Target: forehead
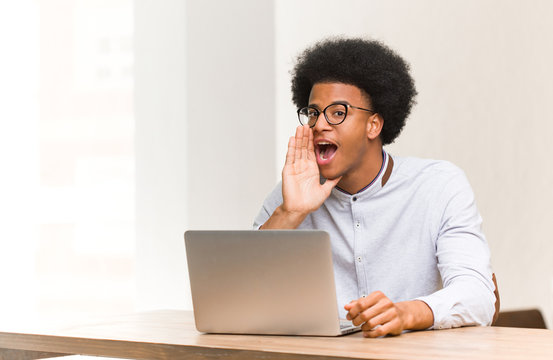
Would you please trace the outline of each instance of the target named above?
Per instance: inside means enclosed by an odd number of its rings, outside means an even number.
[[[321,106],[335,102],[340,101],[346,102],[350,104],[359,106],[364,105],[369,105],[369,98],[365,91],[354,85],[335,82],[323,82],[314,84],[311,90],[309,98],[309,105],[317,105]]]

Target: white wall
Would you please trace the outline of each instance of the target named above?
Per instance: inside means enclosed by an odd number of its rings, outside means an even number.
[[[410,63],[419,93],[418,101],[403,133],[388,150],[393,154],[417,156],[450,160],[464,169],[473,185],[492,254],[492,263],[498,279],[503,309],[538,307],[545,312],[549,325],[553,325],[553,236],[548,224],[553,215],[553,191],[549,188],[553,182],[553,168],[548,152],[551,148],[550,135],[553,131],[553,111],[550,103],[553,95],[553,24],[550,20],[553,9],[553,2],[545,0],[528,2],[514,1],[460,1],[410,0],[376,1],[349,0],[334,2],[281,0],[276,3],[277,65],[277,169],[281,169],[286,149],[286,142],[297,122],[290,99],[289,76],[293,58],[301,49],[326,36],[343,34],[367,36],[381,40],[397,51]]]
[[[298,121],[290,97],[289,72],[299,51],[327,35],[364,35],[382,40],[409,60],[420,96],[402,136],[387,150],[396,155],[409,155],[450,160],[462,167],[473,184],[492,253],[492,261],[498,280],[504,309],[539,306],[546,314],[548,323],[553,325],[553,243],[547,220],[551,218],[553,168],[547,152],[553,127],[551,106],[553,69],[553,25],[549,20],[553,2],[545,0],[526,3],[518,1],[405,0],[377,1],[345,0],[340,2],[302,1],[169,1],[136,1],[137,212],[139,307],[190,307],[182,237],[185,228],[248,228],[265,195],[279,178],[288,139]]]
[[[182,236],[187,218],[186,204],[187,198],[188,174],[185,160],[187,152],[186,138],[187,134],[186,109],[186,80],[185,6],[183,1],[171,0],[160,2],[151,0],[135,2],[135,107],[136,205],[136,230],[137,245],[136,270],[137,294],[136,309],[190,307]]]
[[[244,0],[231,2],[219,1],[137,1],[135,13],[136,68],[135,72],[137,188],[137,308],[191,308],[183,238],[184,231],[190,229],[249,229],[264,197],[274,184],[275,131],[274,36],[273,3],[269,1]]]
[[[188,202],[188,229],[249,229],[266,195],[274,185],[275,120],[274,30],[273,1],[245,0],[233,1],[203,0],[187,2],[187,94],[188,110],[186,119],[188,128],[187,138]]]
[[[132,0],[55,0],[45,1],[25,0],[0,2],[0,171],[0,323],[21,325],[43,321],[51,325],[76,317],[84,320],[103,314],[127,312],[133,307],[134,229],[134,171],[132,86]]]
[[[36,99],[39,87],[39,10],[31,1],[22,1],[15,4],[4,2],[0,3],[0,42],[2,46],[0,73],[0,121],[1,125],[0,138],[0,244],[0,280],[2,296],[0,296],[0,318],[3,323],[16,323],[35,318],[38,300],[32,291],[37,285],[36,273],[37,231],[35,225],[38,216],[34,202],[38,194],[39,182],[39,105]]]

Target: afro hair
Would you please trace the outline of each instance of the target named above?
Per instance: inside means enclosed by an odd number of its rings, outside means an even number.
[[[385,121],[380,136],[383,146],[392,143],[400,133],[415,101],[416,91],[413,79],[409,73],[409,65],[398,55],[385,45],[377,41],[358,38],[331,38],[319,42],[308,48],[298,56],[296,64],[292,72],[292,100],[299,109],[308,105],[310,93],[314,84],[325,82],[337,82],[356,86],[364,91],[369,96],[374,110],[380,114]]]

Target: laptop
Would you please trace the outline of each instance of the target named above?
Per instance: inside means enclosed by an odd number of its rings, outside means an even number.
[[[196,327],[200,332],[211,333],[292,335],[337,336],[361,330],[348,321],[339,317],[334,278],[330,238],[328,232],[312,230],[249,230],[245,231],[187,231],[184,235]]]

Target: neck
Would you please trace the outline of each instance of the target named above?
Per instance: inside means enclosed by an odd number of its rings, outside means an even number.
[[[360,160],[360,164],[356,169],[343,176],[338,185],[336,186],[350,194],[355,194],[357,193],[368,185],[378,176],[383,164],[383,154],[382,147],[379,146],[366,153],[366,155]]]

